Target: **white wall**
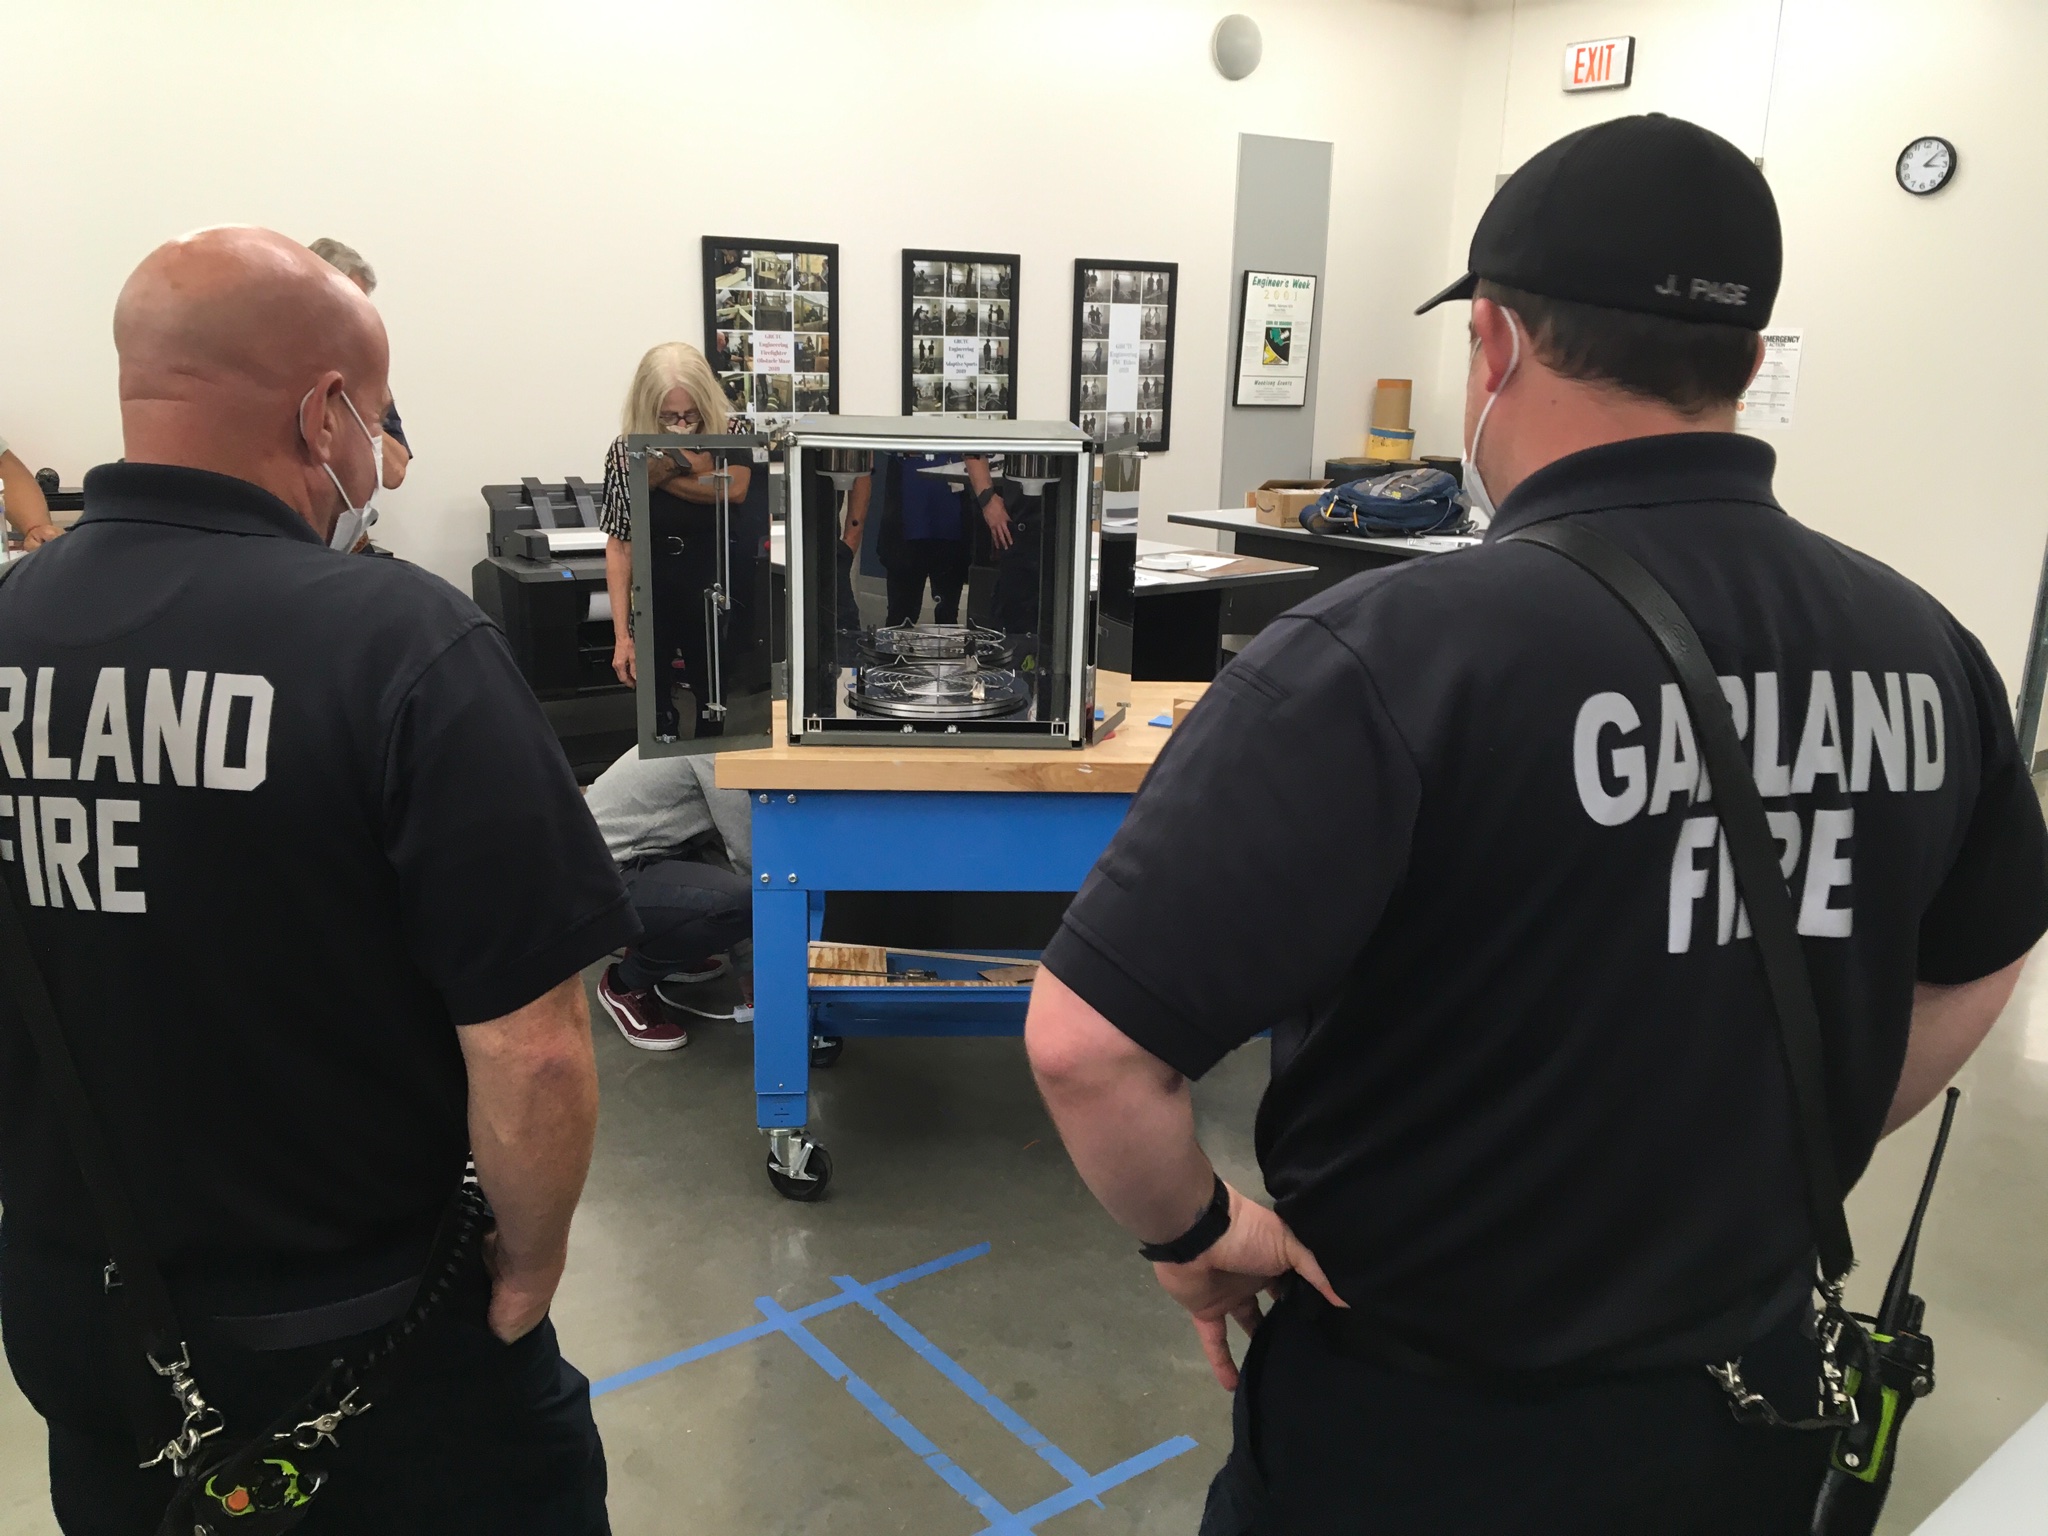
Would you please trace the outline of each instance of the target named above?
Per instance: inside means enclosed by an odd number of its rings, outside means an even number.
[[[204,6],[131,0],[6,1],[9,75],[0,163],[10,237],[0,241],[0,424],[32,465],[55,464],[68,482],[120,450],[108,316],[121,280],[154,243],[193,226],[241,220],[355,243],[379,269],[397,396],[419,455],[404,489],[386,495],[380,539],[464,587],[483,546],[482,482],[598,471],[633,364],[650,343],[701,337],[699,236],[707,233],[840,242],[842,409],[898,412],[900,250],[907,245],[1020,251],[1020,415],[1065,417],[1072,259],[1080,255],[1180,261],[1174,447],[1146,470],[1147,531],[1163,533],[1165,512],[1214,505],[1228,325],[1236,137],[1240,130],[1334,140],[1337,166],[1319,413],[1322,451],[1357,451],[1373,377],[1423,369],[1431,335],[1401,314],[1439,280],[1455,154],[1441,82],[1456,79],[1467,22],[1454,0],[1287,0],[1258,6],[1266,60],[1250,81],[1225,83],[1208,62],[1208,34],[1225,7],[1186,0],[781,0],[770,8],[683,0],[358,1],[212,0]]]
[[[2035,0],[1949,0],[1933,18],[1914,0],[1783,0],[1733,0],[1470,0],[1300,0],[1256,4],[1266,61],[1248,82],[1223,82],[1206,58],[1221,0],[786,0],[762,10],[698,0],[378,0],[4,2],[11,71],[0,157],[8,237],[0,240],[0,431],[68,480],[120,451],[107,318],[125,272],[160,238],[211,221],[246,220],[355,242],[380,268],[398,395],[421,454],[381,536],[462,586],[482,546],[481,483],[528,474],[596,473],[633,361],[654,340],[700,338],[699,235],[710,233],[836,240],[842,245],[842,408],[898,410],[899,249],[920,244],[1022,252],[1020,413],[1064,416],[1072,258],[1129,256],[1182,262],[1173,449],[1147,466],[1146,523],[1214,502],[1226,367],[1236,134],[1246,130],[1336,143],[1316,456],[1357,451],[1375,377],[1414,376],[1422,447],[1457,451],[1462,310],[1415,321],[1408,310],[1457,271],[1494,178],[1564,131],[1623,111],[1666,110],[1704,122],[1763,155],[1787,225],[1787,275],[1777,319],[1808,331],[1797,422],[1778,434],[1781,494],[1798,516],[1889,561],[1930,587],[1980,634],[2015,687],[2048,516],[2029,470],[2048,314],[2028,297],[2048,178],[2048,7]],[[1567,97],[1557,87],[1564,42],[1627,31],[1639,37],[1636,82],[1628,91]],[[1897,148],[1924,131],[1958,142],[1962,172],[1938,198],[1911,200],[1891,180]]]
[[[1494,179],[1564,132],[1619,114],[1657,110],[1694,118],[1764,158],[1786,231],[1786,276],[1773,323],[1804,328],[1805,348],[1794,426],[1766,434],[1780,452],[1779,497],[1803,521],[1881,558],[1929,588],[1980,637],[2016,692],[2048,523],[2048,496],[2032,463],[2044,395],[2036,361],[2048,351],[2048,307],[2031,299],[2048,219],[2041,190],[2048,182],[2048,7],[2032,0],[1782,0],[1752,0],[1479,0],[1465,60],[1459,158],[1445,268],[1457,272]],[[1625,91],[1566,96],[1558,87],[1565,43],[1624,33],[1638,36],[1635,83]],[[1437,324],[1436,389],[1421,415],[1426,440],[1456,443],[1464,368],[1461,306]],[[1958,144],[1957,180],[1935,198],[1914,199],[1895,186],[1893,160],[1906,142],[1931,132]]]

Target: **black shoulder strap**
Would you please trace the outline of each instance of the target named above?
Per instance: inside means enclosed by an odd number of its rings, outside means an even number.
[[[1791,1082],[1804,1158],[1808,1196],[1823,1279],[1838,1284],[1855,1263],[1828,1109],[1819,1016],[1778,853],[1752,773],[1735,730],[1732,712],[1697,632],[1667,590],[1631,556],[1589,526],[1553,519],[1502,536],[1506,540],[1540,545],[1578,564],[1612,592],[1652,636],[1678,679],[1707,769],[1739,888],[1764,965]]]
[[[36,1047],[40,1063],[105,1236],[119,1279],[152,1362],[165,1368],[185,1358],[182,1334],[169,1293],[121,1183],[114,1158],[104,1138],[29,939],[11,878],[0,877],[0,968],[4,968],[6,988]],[[20,561],[0,565],[1,585]]]

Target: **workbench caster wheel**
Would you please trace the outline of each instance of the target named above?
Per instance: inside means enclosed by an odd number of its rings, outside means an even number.
[[[793,1175],[779,1168],[775,1154],[771,1152],[766,1163],[769,1180],[776,1191],[787,1199],[807,1203],[819,1200],[824,1194],[831,1180],[833,1170],[830,1156],[823,1147],[813,1143],[806,1143],[808,1149],[803,1161],[801,1174]]]
[[[811,1068],[820,1069],[833,1067],[838,1063],[845,1047],[843,1037],[818,1034],[812,1034],[811,1039],[809,1060]]]

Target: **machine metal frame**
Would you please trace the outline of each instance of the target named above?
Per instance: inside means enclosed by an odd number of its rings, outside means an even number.
[[[974,746],[1061,749],[1086,745],[1093,735],[1096,642],[1090,554],[1099,542],[1101,511],[1101,449],[1070,423],[978,419],[815,417],[795,421],[787,437],[789,533],[786,543],[789,626],[788,650],[791,703],[786,731],[791,745]],[[822,722],[800,717],[800,689],[815,638],[808,633],[804,498],[803,452],[834,449],[879,452],[963,453],[986,449],[990,454],[1033,453],[1071,457],[1077,462],[1076,507],[1081,526],[1074,532],[1079,554],[1064,572],[1067,640],[1066,730],[1004,729],[1001,721],[976,721],[972,734],[877,720],[872,729],[822,728]]]
[[[734,434],[631,434],[626,438],[632,530],[633,564],[630,600],[636,660],[636,715],[641,757],[693,755],[767,747],[772,741],[772,729],[749,734],[685,738],[663,743],[655,738],[656,688],[663,682],[653,658],[652,583],[652,533],[647,464],[649,454],[674,449],[713,454],[721,497],[712,504],[718,527],[718,580],[706,593],[707,648],[713,659],[713,684],[722,694],[707,709],[723,716],[722,631],[716,621],[718,613],[730,610],[734,577],[731,560],[729,481],[724,468],[742,456],[758,473],[769,474],[770,436]]]

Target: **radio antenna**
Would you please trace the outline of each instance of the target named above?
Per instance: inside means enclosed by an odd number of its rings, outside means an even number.
[[[1877,1318],[1877,1332],[1895,1337],[1903,1329],[1917,1332],[1920,1323],[1919,1308],[1910,1290],[1921,1230],[1944,1155],[1960,1095],[1959,1090],[1951,1085],[1946,1091],[1944,1109],[1917,1201],[1901,1250],[1890,1274]]]

